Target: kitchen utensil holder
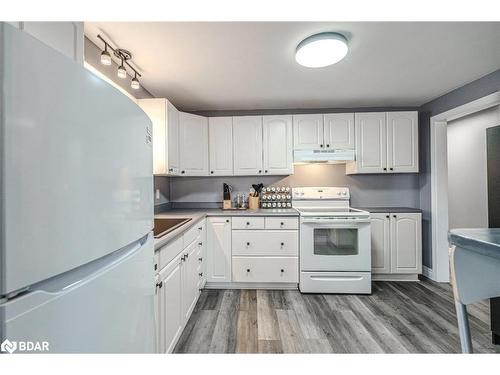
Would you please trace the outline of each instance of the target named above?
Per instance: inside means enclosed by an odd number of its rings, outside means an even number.
[[[257,197],[249,196],[248,201],[248,206],[250,210],[255,210],[259,209],[259,197]]]

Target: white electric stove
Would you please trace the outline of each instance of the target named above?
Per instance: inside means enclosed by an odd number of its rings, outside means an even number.
[[[342,293],[371,294],[371,244],[370,221],[369,213],[361,210],[350,208],[350,193],[348,188],[342,187],[302,187],[292,189],[293,207],[300,212],[300,278],[299,287],[302,293]]]

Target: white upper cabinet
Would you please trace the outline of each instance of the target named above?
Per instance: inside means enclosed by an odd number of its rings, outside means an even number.
[[[355,113],[356,162],[346,163],[346,174],[367,173],[405,173],[418,172],[418,112],[414,111],[405,112]]]
[[[234,175],[258,175],[263,174],[263,161],[262,116],[240,116],[238,117],[233,117],[233,144],[234,166]]]
[[[292,115],[278,115],[276,116],[263,116],[263,164],[264,174],[273,175],[284,175],[293,173],[293,154],[292,145],[293,141],[292,126]]]
[[[418,161],[418,113],[415,111],[410,111],[406,112],[387,112],[387,168],[389,172],[418,172],[419,168]]]
[[[233,175],[233,122],[232,117],[209,117],[209,143],[210,175],[217,176],[226,176]]]
[[[167,124],[166,128],[167,132],[168,149],[167,158],[168,174],[178,175],[179,171],[180,164],[179,163],[179,112],[168,100],[166,104],[167,112]]]
[[[293,150],[303,150],[320,149],[324,147],[323,114],[302,114],[300,115],[293,115]]]
[[[208,169],[209,165],[208,158],[208,118],[188,113],[180,112],[179,115],[179,153],[180,175],[200,176],[204,176],[208,175]]]
[[[386,134],[386,116],[385,112],[373,112],[369,113],[355,113],[356,160],[354,163],[347,163],[346,173],[350,173],[349,166],[354,165],[355,169],[354,173],[384,173],[387,169],[387,157]]]
[[[179,111],[166,99],[161,98],[157,99],[143,99],[137,100],[138,104],[151,119],[153,126],[153,170],[155,175],[175,175],[179,173]]]
[[[355,136],[354,113],[332,113],[324,115],[324,147],[327,149],[355,149]]]
[[[24,31],[51,47],[57,50],[78,63],[83,64],[84,58],[84,27],[83,22],[8,22],[12,25],[23,31]]]

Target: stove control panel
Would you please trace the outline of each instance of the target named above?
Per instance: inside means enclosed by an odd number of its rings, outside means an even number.
[[[350,195],[349,188],[345,187],[298,187],[292,189],[292,196],[294,200],[350,200]]]

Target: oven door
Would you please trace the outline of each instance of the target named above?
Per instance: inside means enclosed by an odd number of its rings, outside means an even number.
[[[300,257],[301,271],[371,271],[371,255],[370,224],[369,219],[349,219],[301,218],[301,240]]]

